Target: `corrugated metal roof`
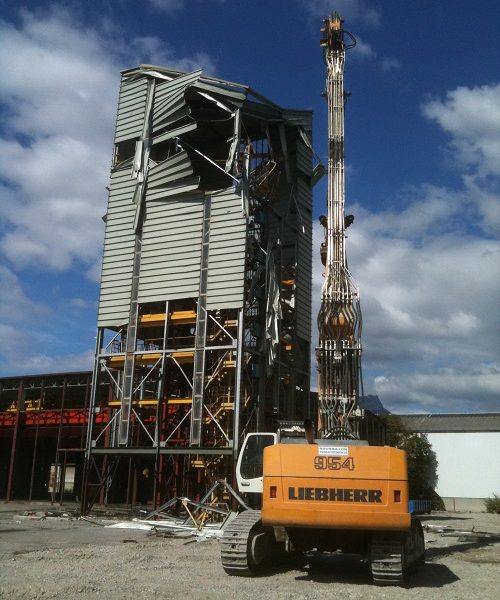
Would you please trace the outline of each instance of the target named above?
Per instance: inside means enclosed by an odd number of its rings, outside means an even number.
[[[489,432],[500,431],[500,413],[478,413],[474,414],[434,414],[412,415],[397,415],[410,430],[422,433],[455,432]]]
[[[0,383],[9,382],[18,382],[21,380],[29,380],[42,379],[46,378],[50,380],[56,377],[86,376],[92,376],[92,371],[69,371],[67,372],[61,372],[29,374],[18,375],[10,376],[6,376],[0,377]]]

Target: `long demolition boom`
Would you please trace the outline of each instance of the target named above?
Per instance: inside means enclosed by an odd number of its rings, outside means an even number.
[[[322,246],[322,258],[325,268],[320,310],[318,315],[319,345],[317,349],[318,373],[319,432],[322,438],[359,439],[359,422],[364,413],[359,407],[359,397],[362,392],[361,365],[361,314],[358,290],[353,283],[348,269],[345,251],[345,229],[352,219],[345,216],[344,127],[344,108],[346,96],[344,92],[344,69],[346,50],[356,45],[353,36],[343,29],[343,22],[337,13],[333,13],[324,21],[323,36],[321,40],[327,69],[326,94],[328,105],[328,181],[327,216],[320,218],[325,230],[325,240]]]

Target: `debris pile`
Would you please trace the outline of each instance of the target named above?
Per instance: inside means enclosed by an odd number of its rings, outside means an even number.
[[[195,537],[197,541],[222,537],[224,529],[234,518],[238,512],[231,509],[230,503],[244,510],[250,509],[243,500],[225,480],[217,480],[199,502],[190,499],[186,497],[174,497],[158,508],[148,513],[142,518],[134,518],[130,520],[115,522],[108,524],[102,523],[86,518],[86,520],[95,524],[113,528],[144,530],[156,535],[184,537]],[[224,501],[219,501],[221,491],[226,492]]]
[[[428,523],[423,525],[424,530],[429,533],[441,534],[441,537],[454,537],[458,538],[458,541],[478,541],[481,539],[488,539],[492,542],[498,541],[500,538],[499,534],[489,533],[490,532],[475,531],[474,527],[468,529],[456,528]]]
[[[63,511],[57,510],[45,510],[43,511],[24,511],[20,514],[14,516],[14,519],[18,522],[30,520],[42,521],[48,519],[56,519],[73,520],[79,518],[79,512],[76,510],[67,510]]]

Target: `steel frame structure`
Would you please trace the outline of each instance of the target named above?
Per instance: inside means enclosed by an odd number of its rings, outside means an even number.
[[[34,499],[49,499],[53,502],[63,502],[65,474],[69,459],[76,467],[76,495],[80,496],[79,487],[82,476],[92,379],[91,372],[32,375],[0,378],[0,435],[2,462],[9,466],[4,470],[5,479],[0,480],[0,493],[7,502],[15,498],[30,501]],[[59,473],[58,482],[53,482],[51,494],[47,496],[46,491],[49,481],[49,466]],[[100,427],[107,416],[104,411],[97,420],[96,426]],[[101,389],[98,395],[107,394],[107,390]]]
[[[81,510],[85,514],[96,500],[151,503],[154,507],[179,494],[197,499],[218,479],[232,479],[233,464],[245,433],[274,427],[276,420],[302,418],[308,410],[309,378],[309,333],[299,333],[299,326],[309,332],[311,269],[311,225],[312,150],[310,138],[311,115],[306,111],[285,111],[244,85],[152,67],[123,72],[124,84],[137,86],[142,77],[147,80],[144,120],[136,148],[141,147],[140,162],[144,170],[135,187],[134,249],[127,322],[98,326]],[[140,298],[144,237],[148,224],[148,194],[154,183],[151,174],[165,163],[175,165],[190,158],[198,190],[202,191],[201,233],[197,295],[173,297],[167,290],[164,299],[144,300]],[[183,97],[193,115],[196,111],[193,90],[231,111],[231,118],[210,120],[210,135],[232,118],[233,135],[226,161],[212,154],[205,137],[170,134],[168,128],[158,135],[171,139],[166,158],[150,158],[155,146],[156,95],[163,78],[173,83],[188,81]],[[221,192],[240,203],[240,221],[244,223],[242,281],[234,283],[243,299],[239,306],[215,306],[207,300],[213,280],[213,229],[220,212]],[[111,177],[132,167],[125,155],[128,141],[116,143]],[[104,380],[111,391],[106,406],[98,404],[96,391]],[[174,184],[183,186],[179,198],[193,190],[192,178]],[[232,247],[226,243],[218,261],[231,261]],[[100,428],[95,421],[102,410],[109,410],[109,420]],[[195,120],[184,128],[205,127],[205,121]],[[172,170],[166,168],[164,177],[167,181]],[[298,316],[297,303],[306,317]],[[230,103],[237,92],[238,102]]]

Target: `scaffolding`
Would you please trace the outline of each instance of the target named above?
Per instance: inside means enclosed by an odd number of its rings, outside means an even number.
[[[244,85],[204,76],[201,72],[187,73],[146,65],[122,72],[106,223],[103,264],[82,508],[84,514],[96,500],[149,503],[155,507],[172,497],[184,495],[196,499],[218,479],[232,480],[232,468],[244,434],[275,427],[278,420],[302,418],[308,410],[310,353],[312,255],[312,187],[320,169],[313,170],[310,111],[285,110]],[[109,397],[104,407],[97,402],[97,391],[102,382],[109,384]],[[104,426],[97,426],[96,417],[104,410],[110,415]]]

